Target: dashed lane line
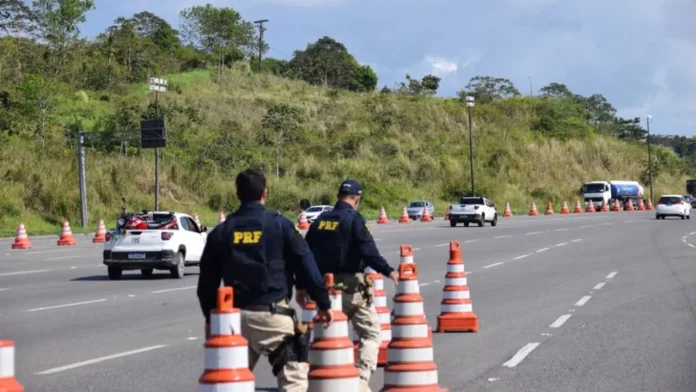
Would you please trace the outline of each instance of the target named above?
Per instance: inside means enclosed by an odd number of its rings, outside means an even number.
[[[531,352],[537,348],[540,344],[538,341],[533,343],[529,343],[521,348],[512,358],[503,364],[503,366],[511,368],[515,367],[525,359]]]
[[[574,305],[578,307],[583,306],[591,299],[591,296],[585,296],[581,298],[581,299]]]
[[[46,272],[50,271],[51,270],[45,269],[42,270],[20,271],[3,273],[0,273],[0,277],[3,276],[10,276],[39,273]]]
[[[537,253],[541,253],[549,250],[551,248],[546,247],[544,248],[539,249],[535,252]]]
[[[553,328],[559,328],[566,322],[570,319],[572,315],[570,314],[566,314],[561,316],[548,327]]]
[[[165,289],[153,291],[150,293],[155,294],[169,292],[176,291],[187,290],[192,289],[198,287],[196,286],[184,286],[186,287],[181,287],[175,288]]]
[[[72,303],[52,306],[43,307],[30,309],[26,310],[26,312],[35,312],[54,309],[68,307],[83,305],[88,304],[97,303],[107,301],[107,299],[103,298],[102,299]]]
[[[166,347],[169,345],[157,345],[155,346],[145,347],[140,349],[124,352],[102,357],[84,361],[75,363],[68,365],[54,368],[35,373],[35,375],[48,375],[61,372],[102,362],[109,360],[133,355]]]
[[[609,280],[614,278],[618,273],[618,271],[615,271],[607,275],[606,279]]]
[[[526,254],[518,256],[513,258],[514,260],[518,260],[528,257],[532,255],[531,253],[527,254]]]
[[[603,288],[606,283],[607,282],[601,282],[599,283],[593,287],[593,290],[599,290]]]
[[[494,263],[483,267],[485,269],[491,268],[497,266],[502,265],[505,263],[503,262],[496,262],[498,263]]]

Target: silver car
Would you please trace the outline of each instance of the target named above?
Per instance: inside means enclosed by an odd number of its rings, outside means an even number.
[[[422,217],[424,212],[424,208],[428,208],[428,211],[431,217],[432,217],[435,212],[434,205],[428,201],[423,200],[419,201],[414,201],[410,202],[406,209],[408,215],[410,219],[414,220],[418,220]]]

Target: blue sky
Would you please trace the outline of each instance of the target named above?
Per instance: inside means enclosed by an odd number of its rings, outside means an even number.
[[[178,12],[183,8],[208,3],[236,8],[247,20],[268,19],[266,38],[271,49],[267,56],[289,58],[295,49],[303,49],[307,44],[326,34],[344,43],[352,54],[362,63],[372,65],[379,77],[379,87],[403,81],[406,73],[419,78],[431,72],[442,78],[439,95],[452,96],[466,85],[472,76],[483,75],[510,78],[523,94],[529,94],[531,81],[533,92],[552,82],[565,83],[573,92],[585,95],[601,92],[619,111],[619,116],[630,117],[652,115],[651,129],[654,133],[696,135],[696,22],[696,0],[487,0],[483,1],[455,0],[207,0],[96,0],[96,9],[88,13],[88,21],[82,28],[83,35],[93,37],[119,16],[128,16],[143,10],[154,12],[176,26],[179,22]]]

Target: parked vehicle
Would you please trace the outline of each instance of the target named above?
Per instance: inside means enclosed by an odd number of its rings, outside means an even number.
[[[656,214],[656,219],[664,219],[668,216],[674,216],[681,217],[682,220],[690,218],[691,205],[686,201],[682,195],[662,195],[655,208]]]
[[[316,206],[311,206],[305,210],[305,216],[309,223],[315,222],[318,216],[325,212],[331,211],[333,208],[333,206],[327,205],[314,205]],[[300,215],[298,215],[298,220],[300,219]]]
[[[600,208],[605,203],[610,206],[617,200],[625,207],[630,199],[636,207],[643,197],[644,191],[643,187],[636,181],[619,181],[613,180],[611,181],[594,181],[583,184],[582,191],[586,208],[592,203],[595,209]]]
[[[454,227],[461,222],[464,226],[468,227],[470,223],[477,223],[479,227],[483,227],[485,222],[490,222],[491,226],[497,226],[497,206],[493,202],[486,198],[482,197],[461,197],[458,204],[452,205],[449,211],[449,216],[450,226]]]
[[[415,220],[420,220],[424,213],[424,209],[427,208],[431,218],[435,212],[434,205],[429,201],[422,200],[420,201],[414,201],[410,202],[406,209],[408,215],[410,219]]]
[[[144,215],[135,213],[121,228],[107,232],[103,255],[103,264],[107,266],[108,274],[111,281],[120,279],[124,270],[141,270],[142,276],[151,277],[154,269],[163,270],[168,270],[174,278],[181,279],[184,275],[185,266],[195,266],[199,264],[207,238],[207,228],[203,226],[199,227],[191,216],[182,213],[172,212],[150,212]]]

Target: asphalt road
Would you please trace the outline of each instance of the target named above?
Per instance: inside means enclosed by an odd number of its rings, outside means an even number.
[[[481,327],[478,333],[433,334],[440,385],[454,391],[560,392],[565,391],[658,391],[691,392],[696,390],[696,256],[696,222],[676,220],[657,221],[651,212],[614,212],[563,216],[517,217],[501,219],[497,227],[449,227],[448,222],[370,225],[380,249],[394,266],[399,264],[398,246],[411,243],[419,267],[421,291],[430,325],[436,327],[450,240],[460,240],[474,307]],[[125,272],[122,281],[109,281],[101,261],[101,246],[93,245],[89,237],[78,236],[78,246],[57,248],[55,238],[33,238],[34,249],[24,251],[10,250],[11,240],[0,240],[0,339],[15,340],[17,377],[28,391],[194,391],[203,368],[203,322],[195,293],[198,268],[190,268],[184,280],[171,280],[165,272],[156,273],[154,280],[143,279],[138,272]],[[263,359],[255,372],[258,390],[274,390],[275,382]],[[371,382],[374,391],[381,389],[384,371],[377,370]],[[390,303],[394,293],[393,284],[385,282]]]

